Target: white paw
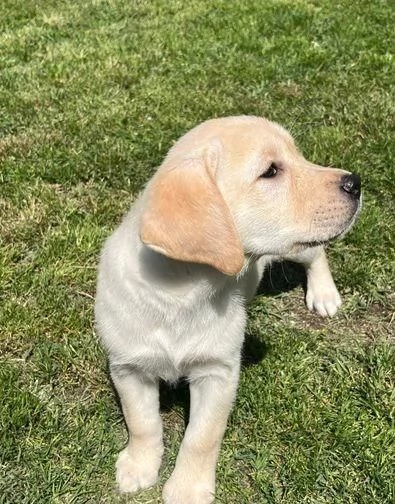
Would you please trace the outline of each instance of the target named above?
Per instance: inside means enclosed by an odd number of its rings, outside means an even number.
[[[331,280],[320,283],[308,281],[306,299],[306,305],[310,311],[315,311],[320,315],[324,317],[328,316],[333,317],[341,305],[341,297],[332,279]]]
[[[163,500],[164,504],[210,504],[214,502],[215,486],[204,480],[197,480],[198,475],[194,477],[192,482],[190,478],[181,478],[173,475],[166,483],[163,490]]]
[[[123,493],[134,493],[141,489],[145,489],[154,485],[158,478],[158,473],[161,461],[161,452],[156,450],[144,449],[132,454],[130,448],[126,447],[119,455],[116,464],[116,479],[119,491]]]

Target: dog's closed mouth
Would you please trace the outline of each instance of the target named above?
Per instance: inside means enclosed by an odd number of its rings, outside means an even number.
[[[343,231],[326,239],[318,240],[313,240],[301,241],[296,243],[296,246],[305,247],[314,247],[323,246],[345,235],[347,231]]]
[[[298,247],[315,247],[327,244],[330,241],[336,238],[337,237],[333,237],[326,240],[320,240],[304,241],[300,241],[295,244]]]

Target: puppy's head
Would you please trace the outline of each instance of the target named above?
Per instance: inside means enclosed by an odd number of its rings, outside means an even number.
[[[235,275],[242,269],[246,255],[287,255],[306,247],[328,242],[346,232],[354,222],[360,206],[360,178],[342,170],[321,167],[308,162],[298,151],[291,136],[281,127],[262,118],[244,116],[210,120],[196,127],[179,140],[170,151],[164,162],[148,185],[144,195],[145,200],[140,233],[141,239],[146,245],[163,254],[178,260],[208,264],[229,275]]]

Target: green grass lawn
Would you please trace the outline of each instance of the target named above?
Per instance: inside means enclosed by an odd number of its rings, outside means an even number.
[[[106,356],[99,346],[93,328],[93,301],[99,248],[177,137],[193,126],[209,117],[239,114],[264,115],[290,129],[307,158],[318,163],[342,167],[362,174],[365,206],[354,231],[329,249],[334,275],[344,303],[340,314],[328,322],[305,311],[302,287],[295,285],[295,270],[286,266],[281,280],[275,268],[250,310],[246,355],[237,401],[230,419],[219,462],[217,502],[233,504],[389,504],[395,502],[394,213],[393,121],[394,115],[394,11],[392,1],[310,0],[284,1],[76,0],[67,3],[53,0],[1,0],[0,11],[0,502],[9,504],[160,503],[160,485],[133,498],[119,497],[114,488],[114,462],[127,437],[121,414],[109,383]],[[170,475],[184,427],[185,394],[167,390],[164,412],[166,446],[161,483]]]

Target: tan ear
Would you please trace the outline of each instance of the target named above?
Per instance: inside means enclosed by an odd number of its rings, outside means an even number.
[[[140,236],[143,243],[171,258],[184,261],[207,264],[228,275],[234,275],[240,272],[244,263],[244,257],[239,236],[229,210],[215,182],[208,172],[205,159],[201,157],[183,161],[175,167],[163,168],[158,172],[147,187],[146,204],[141,223]]]

